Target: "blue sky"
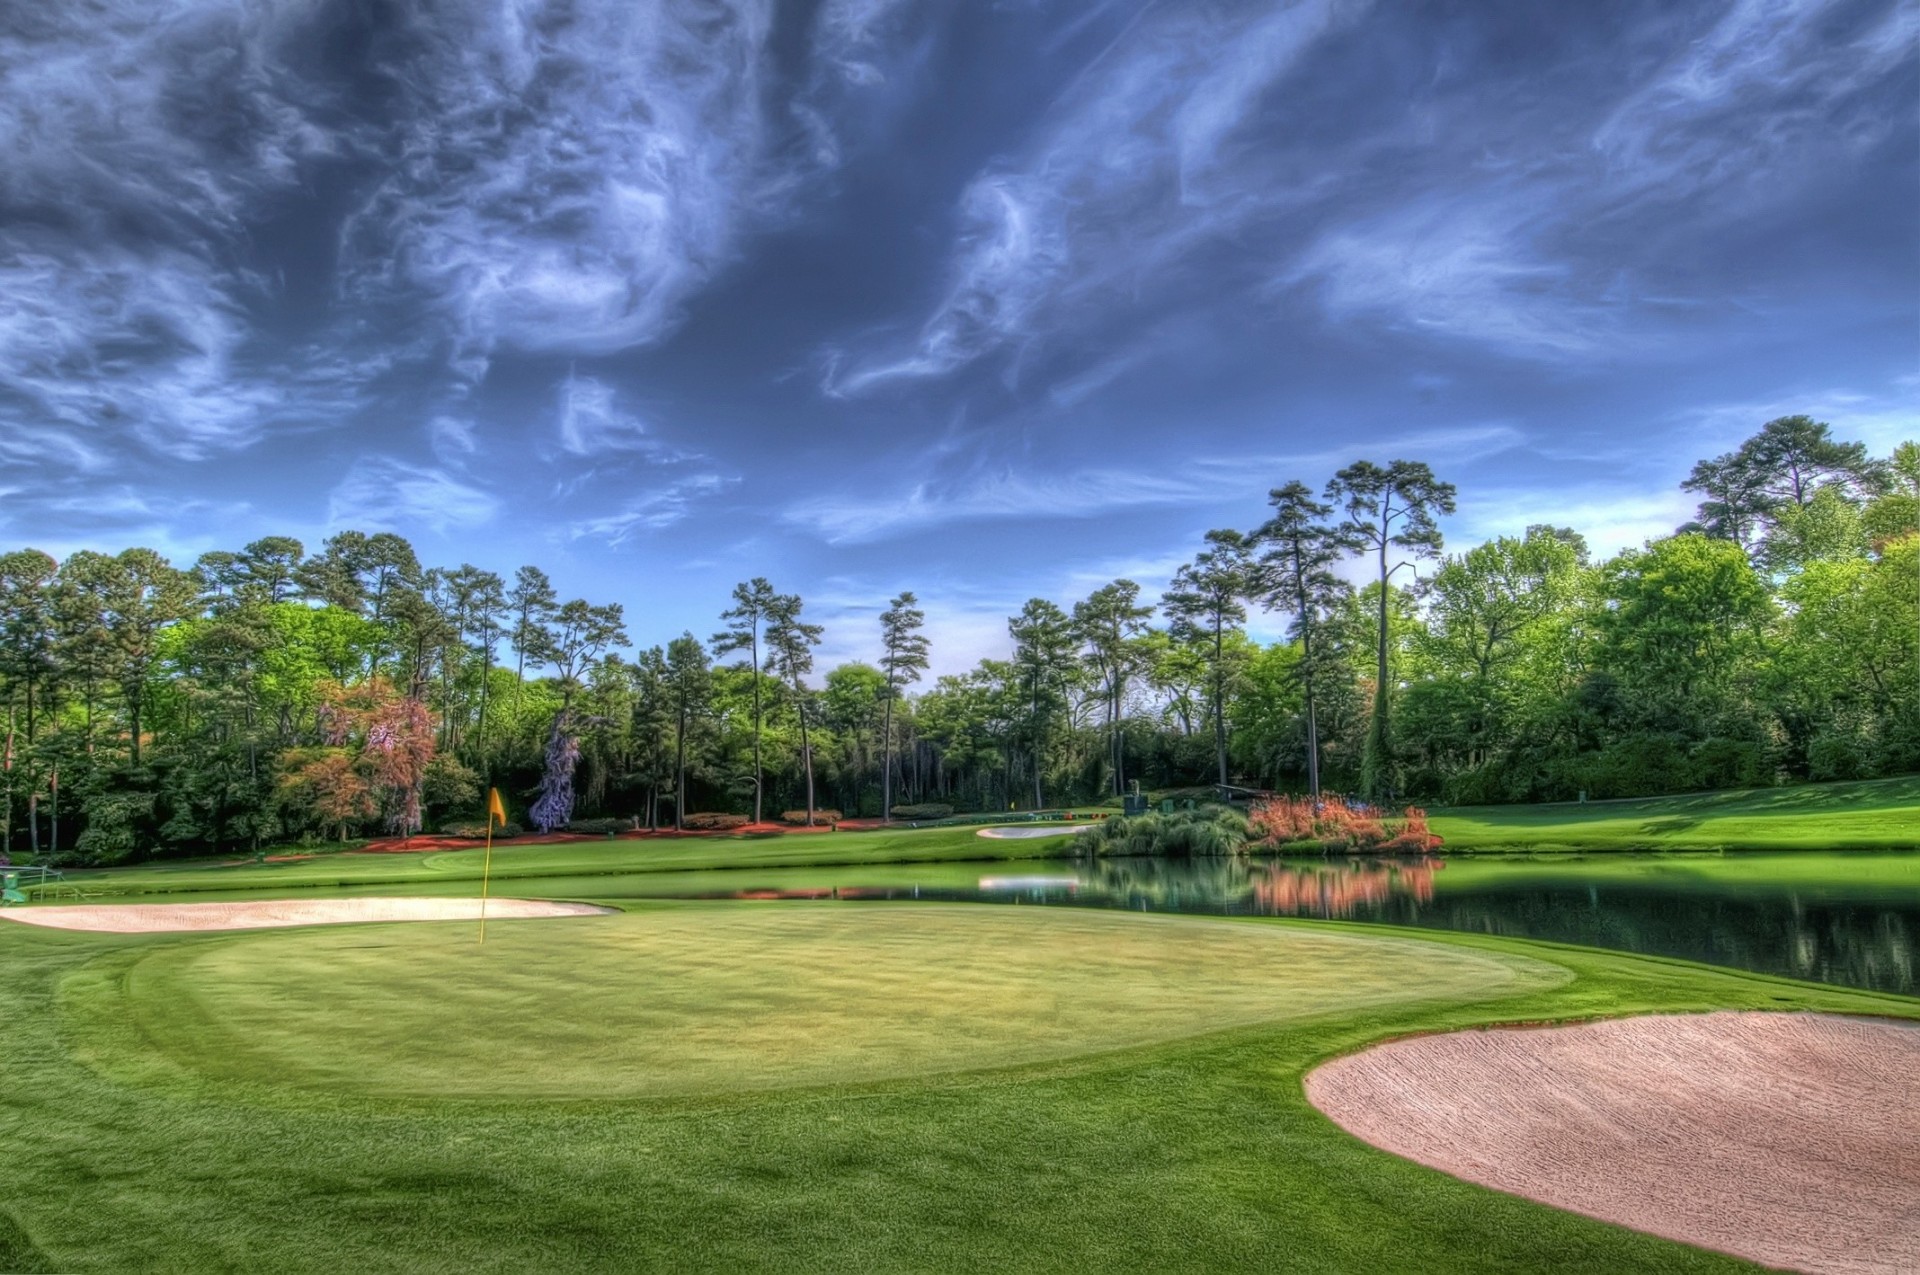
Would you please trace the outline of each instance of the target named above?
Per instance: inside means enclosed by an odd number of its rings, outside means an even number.
[[[1004,617],[1033,593],[1068,601],[1121,574],[1156,590],[1208,527],[1257,523],[1267,489],[1297,476],[1317,484],[1352,458],[1422,458],[1461,489],[1455,544],[1552,520],[1612,549],[1670,529],[1690,512],[1677,480],[1779,413],[1811,412],[1883,452],[1920,418],[1920,8],[1891,2],[1390,5],[1008,0],[833,0],[796,4],[598,0],[441,5],[101,0],[0,14],[0,543],[66,550],[150,543],[184,560],[264,534],[386,528],[410,535],[430,563],[547,566],[565,594],[625,603],[636,638],[708,633],[733,581],[759,574],[803,595],[829,626],[827,658],[863,655],[887,596],[914,588],[929,609],[938,670],[951,670],[1004,646]]]

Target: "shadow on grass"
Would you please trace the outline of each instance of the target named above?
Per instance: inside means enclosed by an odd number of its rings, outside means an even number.
[[[58,1268],[34,1245],[8,1212],[0,1210],[0,1270],[8,1272],[34,1273],[53,1272]]]
[[[1647,835],[1668,835],[1692,830],[1703,822],[1700,817],[1669,816],[1646,821],[1639,826],[1640,832]]]

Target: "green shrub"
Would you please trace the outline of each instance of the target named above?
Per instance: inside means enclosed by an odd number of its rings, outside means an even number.
[[[918,803],[892,806],[891,813],[892,818],[916,821],[945,819],[950,817],[956,812],[952,805],[940,803]]]
[[[567,825],[567,831],[574,834],[597,835],[605,836],[631,830],[633,825],[631,820],[617,817],[605,817],[570,821]]]
[[[685,816],[681,822],[681,827],[687,830],[706,831],[716,830],[721,831],[737,829],[746,826],[750,821],[749,816],[737,814],[712,812],[695,812]]]
[[[1812,740],[1807,749],[1808,776],[1815,781],[1854,780],[1868,777],[1870,773],[1868,753],[1859,739],[1849,734],[1824,734]]]
[[[487,825],[485,821],[464,821],[446,824],[440,828],[440,835],[449,837],[482,841],[486,838]],[[523,835],[524,829],[518,824],[510,822],[496,827],[495,836],[501,838]]]
[[[1212,807],[1169,814],[1150,813],[1142,816],[1107,818],[1090,831],[1070,839],[1074,851],[1103,856],[1152,856],[1172,858],[1212,858],[1245,854],[1249,833],[1246,817],[1226,807]]]
[[[842,818],[842,812],[836,809],[816,808],[813,813],[813,821],[814,825],[829,824],[837,824]],[[803,809],[784,811],[780,817],[782,822],[792,825],[805,825],[807,821],[807,812]]]

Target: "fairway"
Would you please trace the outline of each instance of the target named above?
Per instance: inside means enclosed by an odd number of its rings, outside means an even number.
[[[172,1068],[222,1084],[287,1086],[345,1094],[406,1098],[629,1099],[855,1083],[1048,1061],[1248,1025],[1425,1001],[1465,1002],[1554,987],[1570,974],[1541,960],[1398,939],[1179,918],[961,907],[760,907],[663,909],[568,921],[564,935],[541,923],[499,923],[478,948],[467,926],[409,925],[254,934],[110,954],[70,975],[61,989],[62,1019],[85,1057],[110,1074],[156,1076]]]
[[[1629,800],[1454,808],[1435,812],[1430,824],[1443,837],[1446,852],[1529,850],[1911,849],[1920,847],[1920,779],[1911,776],[1883,780],[1713,792]]]

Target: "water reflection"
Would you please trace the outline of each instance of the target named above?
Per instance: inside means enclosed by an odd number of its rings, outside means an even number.
[[[869,884],[856,869],[838,869],[831,880],[808,868],[761,871],[724,883],[707,873],[696,889],[677,889],[664,873],[623,880],[620,892],[725,898],[960,901],[1125,908],[1129,910],[1302,917],[1391,923],[1565,942],[1696,960],[1760,972],[1912,995],[1920,990],[1920,890],[1853,885],[1846,856],[1836,856],[1818,886],[1780,884],[1777,861],[1754,860],[1750,873],[1731,858],[1715,860],[1715,873],[1688,873],[1684,859],[1611,855],[1603,861],[1539,863],[1432,859],[1388,860],[1175,861],[1146,859],[1047,862],[1033,871],[982,872],[961,864],[929,865],[911,879]]]

